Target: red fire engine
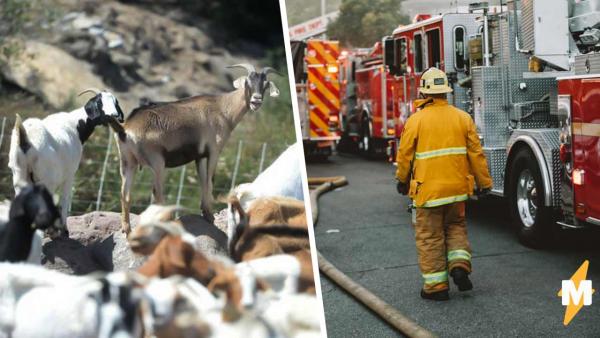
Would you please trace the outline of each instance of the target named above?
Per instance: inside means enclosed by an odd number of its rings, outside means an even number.
[[[415,111],[415,102],[418,98],[418,90],[421,74],[430,67],[436,67],[446,72],[453,90],[448,96],[449,102],[461,109],[468,110],[467,90],[455,84],[466,78],[467,60],[467,40],[469,36],[481,35],[484,25],[476,20],[479,14],[472,13],[450,13],[438,16],[418,15],[413,24],[402,26],[395,30],[392,36],[383,40],[386,47],[386,60],[392,79],[392,91],[391,98],[393,110],[395,133],[398,139],[401,134],[404,123],[410,114]],[[388,153],[392,157],[396,151],[396,142],[390,142],[391,147]]]
[[[339,133],[340,125],[340,85],[338,79],[338,71],[339,43],[335,41],[310,39],[305,42],[293,41],[292,46],[296,84],[296,90],[298,97],[298,103],[304,147],[306,154],[311,156],[326,157],[330,155],[336,141],[340,139]]]
[[[540,245],[557,227],[574,228],[593,225],[600,226],[600,136],[600,0],[514,0],[490,14],[486,3],[471,4],[468,14],[451,13],[433,17],[396,29],[391,37],[384,39],[384,62],[393,79],[392,92],[396,134],[400,136],[403,121],[414,111],[420,74],[432,65],[446,71],[454,91],[448,98],[449,102],[473,115],[494,184],[492,193],[506,198],[520,240],[527,245]],[[391,142],[395,154],[395,142]]]

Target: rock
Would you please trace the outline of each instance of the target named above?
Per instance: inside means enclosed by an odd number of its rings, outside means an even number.
[[[90,65],[77,59],[60,49],[51,45],[31,40],[17,42],[23,47],[20,55],[12,57],[8,60],[2,59],[6,62],[0,62],[0,73],[7,80],[32,93],[41,98],[47,103],[56,108],[61,108],[74,102],[77,106],[82,106],[90,98],[86,97],[77,98],[77,94],[84,89],[90,87],[103,88],[108,87],[92,71]]]
[[[97,271],[120,271],[136,269],[145,262],[146,258],[135,254],[129,248],[126,237],[121,231],[120,213],[99,211],[77,216],[67,217],[67,227],[69,231],[69,238],[59,238],[53,240],[47,237],[43,239],[43,250],[42,263],[45,267],[66,273],[81,275]],[[227,256],[227,236],[225,232],[226,226],[226,214],[224,210],[215,215],[219,215],[219,226],[212,224],[199,215],[192,214],[181,216],[180,220],[188,232],[196,236],[199,250],[207,256]],[[138,216],[131,213],[131,222],[133,228],[137,225]]]
[[[214,225],[221,231],[226,234],[228,233],[227,208],[222,210],[216,213],[214,213]]]
[[[79,30],[83,30],[88,29],[94,26],[98,26],[102,24],[99,18],[93,17],[89,17],[84,14],[80,15],[76,16],[74,20],[71,23],[72,27],[75,29]]]
[[[183,85],[180,85],[175,88],[174,93],[175,97],[179,98],[184,98],[192,96],[192,94],[187,86]]]
[[[125,234],[120,231],[120,214],[113,212],[93,212],[80,216],[74,216],[68,217],[67,224],[69,231],[69,238],[61,238],[53,240],[45,238],[43,242],[43,253],[42,262],[44,266],[67,273],[72,273],[80,275],[96,271],[119,271],[139,268],[147,258],[136,255],[129,249]],[[131,219],[133,225],[137,224],[137,216],[132,214]]]
[[[108,31],[104,31],[102,35],[107,42],[107,47],[111,49],[116,48],[122,46],[124,41],[120,34]]]

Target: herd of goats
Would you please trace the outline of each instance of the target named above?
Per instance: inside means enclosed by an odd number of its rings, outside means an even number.
[[[321,306],[316,297],[300,171],[303,156],[299,144],[292,145],[252,182],[236,186],[227,197],[227,244],[215,253],[203,250],[202,237],[196,237],[186,230],[185,217],[176,218],[179,207],[164,205],[163,184],[165,169],[195,161],[202,192],[201,207],[206,224],[214,227],[212,181],[219,155],[235,127],[249,110],[256,111],[261,107],[266,91],[275,98],[280,93],[268,75],[277,72],[267,66],[259,72],[249,63],[232,66],[246,68],[247,74],[234,81],[234,91],[220,95],[201,95],[173,102],[153,102],[135,109],[125,118],[117,99],[110,92],[88,89],[94,96],[82,107],[71,112],[52,113],[43,119],[30,118],[23,121],[18,115],[12,132],[9,159],[16,196],[0,213],[0,338],[43,337],[98,337],[107,338],[150,337],[320,337]],[[74,178],[82,157],[83,145],[97,126],[109,126],[115,133],[120,157],[121,191],[121,223],[131,251],[148,257],[137,270],[118,271],[77,276],[47,269],[41,266],[42,237],[70,236],[66,227]],[[136,171],[145,165],[153,171],[153,204],[140,214],[135,226],[131,227],[129,215],[130,193]],[[52,198],[55,193],[60,196],[58,209]]]

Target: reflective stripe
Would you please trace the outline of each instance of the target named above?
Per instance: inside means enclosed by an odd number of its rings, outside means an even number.
[[[415,159],[425,159],[442,156],[453,155],[459,155],[463,154],[466,155],[467,151],[466,147],[451,147],[449,148],[444,148],[436,150],[423,152],[416,152],[415,155]]]
[[[446,282],[448,281],[448,275],[447,271],[443,271],[441,272],[434,273],[428,274],[424,274],[422,275],[424,279],[424,283],[427,284],[431,285],[432,284],[436,284]]]
[[[426,202],[421,206],[423,207],[435,207],[439,206],[456,202],[465,201],[469,198],[467,194],[462,194],[464,195],[459,195],[442,198],[438,199],[430,200]]]
[[[448,261],[461,260],[471,261],[471,255],[468,251],[460,249],[456,250],[452,250],[448,252]]]

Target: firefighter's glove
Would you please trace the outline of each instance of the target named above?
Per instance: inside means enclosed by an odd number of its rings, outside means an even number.
[[[397,183],[396,189],[397,187],[397,192],[402,195],[407,195],[408,193],[408,185],[399,181]]]
[[[484,189],[479,189],[476,191],[476,195],[478,198],[479,199],[484,199],[489,196],[491,192],[491,188],[482,188]]]

